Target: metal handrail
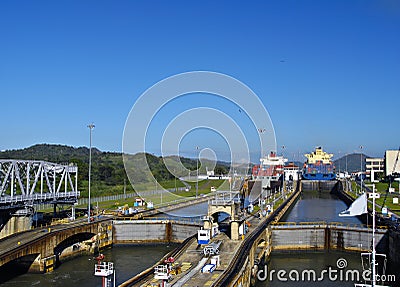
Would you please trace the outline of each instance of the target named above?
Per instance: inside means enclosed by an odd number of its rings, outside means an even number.
[[[370,229],[373,227],[370,225],[352,223],[332,222],[328,222],[322,221],[320,222],[278,222],[271,224],[272,226],[281,227],[287,226],[288,227],[293,227],[297,226],[301,227],[310,226],[310,227],[315,226],[334,227],[346,229],[352,229],[356,228],[363,229]],[[389,228],[386,226],[378,226],[375,228],[379,229],[383,229],[385,230]]]
[[[15,203],[29,201],[41,201],[52,200],[60,198],[75,198],[79,197],[80,193],[79,191],[72,191],[70,192],[46,193],[38,194],[18,195],[8,196],[4,196],[0,197],[0,203]]]

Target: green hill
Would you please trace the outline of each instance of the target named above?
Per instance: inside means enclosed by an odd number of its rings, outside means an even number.
[[[64,164],[75,163],[78,167],[78,183],[82,196],[86,196],[88,183],[89,149],[86,147],[74,147],[62,145],[44,144],[38,144],[27,148],[15,150],[8,150],[0,152],[0,159],[43,160],[56,163]],[[102,152],[96,148],[92,148],[92,152],[91,189],[94,195],[122,193],[124,186],[124,180],[127,184],[127,193],[133,190],[129,183],[123,162],[122,153],[112,152]],[[168,170],[164,164],[164,159],[179,177],[189,175],[179,168],[179,160],[188,169],[192,171],[196,169],[196,160],[175,156],[163,158],[150,154],[145,154],[146,160],[154,177],[159,182],[167,182],[176,178]],[[128,167],[135,170],[134,174],[139,176],[135,179],[135,183],[141,183],[146,184],[154,181],[147,175],[141,171],[144,164],[142,154],[128,155],[129,162]],[[230,166],[226,163],[218,162],[215,167],[215,171],[219,173],[227,173]],[[213,167],[212,161],[201,159],[202,165],[201,173],[205,173],[207,166],[210,171]]]
[[[370,157],[364,154],[356,153],[352,153],[354,154],[349,154],[342,157],[334,161],[335,166],[337,172],[341,171],[345,171],[347,165],[347,170],[349,173],[354,172],[360,171],[360,167],[361,165],[364,172],[366,170],[365,159]]]

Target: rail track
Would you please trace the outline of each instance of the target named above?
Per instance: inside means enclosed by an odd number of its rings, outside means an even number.
[[[274,211],[270,217],[266,219],[263,223],[256,227],[256,229],[244,240],[225,271],[211,286],[215,287],[218,286],[230,286],[230,284],[235,278],[245,263],[248,253],[252,247],[253,243],[271,222],[275,221],[277,217],[286,205],[290,201],[299,194],[299,191],[296,191],[282,204]]]

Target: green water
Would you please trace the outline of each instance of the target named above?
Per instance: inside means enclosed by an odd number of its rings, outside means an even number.
[[[83,256],[63,263],[56,269],[52,272],[44,274],[24,274],[16,277],[2,284],[1,286],[20,286],[61,287],[87,287],[102,286],[101,278],[94,276],[94,265],[96,262],[92,256]],[[118,285],[151,266],[167,253],[173,249],[175,245],[139,246],[129,245],[113,247],[102,252],[105,256],[105,261],[113,261],[116,271],[116,281]]]

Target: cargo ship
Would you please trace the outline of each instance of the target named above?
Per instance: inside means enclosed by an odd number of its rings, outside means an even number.
[[[277,192],[282,185],[283,181],[284,167],[287,160],[282,156],[277,156],[275,152],[271,152],[268,155],[260,159],[260,165],[255,165],[252,170],[253,180],[261,182],[262,189],[267,190],[269,194]]]
[[[303,174],[302,175],[303,179],[308,180],[333,180],[336,178],[334,166],[333,162],[331,160],[334,154],[329,154],[323,151],[322,147],[317,147],[314,151],[309,154],[304,154],[307,160],[304,164]]]

